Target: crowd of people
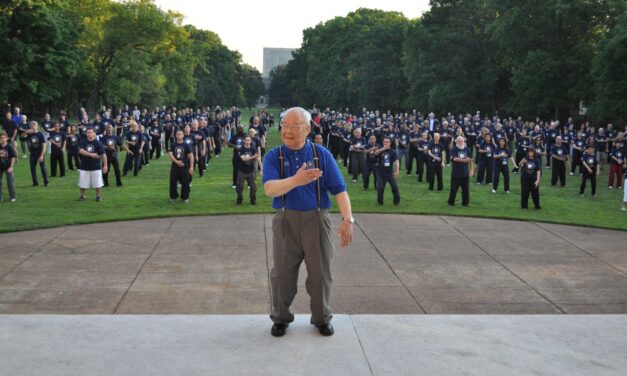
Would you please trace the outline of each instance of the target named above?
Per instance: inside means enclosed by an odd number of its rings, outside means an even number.
[[[450,166],[451,181],[448,203],[455,206],[457,193],[461,189],[462,205],[469,205],[471,177],[477,185],[488,185],[495,195],[501,184],[504,192],[509,195],[511,174],[520,174],[521,208],[527,208],[530,195],[535,208],[540,209],[540,184],[543,168],[551,169],[551,186],[566,186],[566,175],[579,175],[579,193],[583,197],[589,184],[592,197],[596,195],[598,171],[605,169],[609,172],[608,189],[622,189],[627,175],[627,163],[624,133],[616,131],[611,123],[598,129],[587,122],[576,125],[570,118],[565,125],[558,121],[530,120],[482,116],[480,112],[455,116],[450,113],[438,119],[435,114],[382,112],[363,109],[356,113],[313,108],[310,136],[315,143],[325,146],[356,182],[360,179],[365,190],[369,190],[372,176],[378,205],[383,205],[385,188],[390,184],[394,205],[399,205],[401,197],[398,185],[402,167],[405,176],[415,176],[417,183],[425,183],[429,190],[443,191],[443,169]],[[136,176],[154,160],[164,155],[170,159],[170,201],[189,200],[194,172],[203,177],[213,157],[220,157],[225,147],[232,148],[232,187],[236,192],[236,204],[243,204],[244,185],[248,185],[250,204],[256,205],[256,180],[261,172],[267,134],[275,124],[274,114],[262,110],[245,120],[237,106],[224,110],[218,106],[194,110],[160,107],[153,110],[124,107],[114,111],[104,106],[91,119],[83,108],[72,122],[64,111],[53,121],[48,113],[41,122],[31,121],[17,107],[6,113],[0,138],[0,185],[5,175],[11,202],[16,200],[13,171],[21,150],[22,158],[28,158],[33,185],[38,187],[40,174],[45,187],[49,184],[47,158],[51,177],[65,177],[66,169],[79,171],[80,200],[85,200],[85,189],[96,188],[96,200],[102,200],[100,188],[109,186],[109,173],[113,169],[116,186],[123,186],[122,178],[131,173]],[[627,192],[621,209],[627,211]],[[126,151],[123,162],[117,155]],[[281,130],[282,111],[277,120]]]
[[[394,205],[400,204],[400,194],[397,183],[402,163],[407,176],[415,176],[418,183],[427,182],[429,190],[443,191],[442,175],[443,167],[451,166],[451,183],[448,204],[454,205],[458,189],[462,190],[462,206],[470,203],[469,190],[470,178],[474,178],[476,184],[489,186],[492,193],[496,194],[502,180],[504,193],[509,194],[511,174],[520,174],[521,207],[527,209],[530,195],[536,209],[540,209],[540,184],[543,166],[551,171],[551,186],[566,186],[566,174],[579,176],[579,193],[583,198],[589,182],[592,197],[596,196],[596,184],[599,171],[609,169],[608,189],[622,189],[627,175],[625,134],[615,130],[612,124],[597,128],[586,121],[577,126],[570,117],[565,125],[557,121],[545,121],[539,118],[532,121],[512,117],[506,118],[482,116],[480,112],[455,115],[450,113],[438,120],[433,113],[425,114],[415,111],[408,113],[397,113],[363,110],[356,113],[327,109],[323,111],[314,109],[310,138],[328,147],[334,157],[344,166],[355,183],[361,177],[364,189],[369,190],[371,174],[377,191],[377,204],[382,205],[386,184],[391,186]],[[626,189],[621,210],[627,210],[627,187]]]
[[[39,186],[40,175],[44,186],[48,186],[51,177],[66,177],[66,169],[79,172],[80,201],[85,200],[85,189],[95,188],[97,201],[102,201],[101,188],[109,186],[109,171],[113,170],[118,188],[123,185],[122,178],[131,173],[136,176],[154,160],[166,155],[172,162],[170,176],[170,199],[173,203],[179,198],[188,203],[191,184],[195,170],[203,178],[212,157],[219,157],[227,146],[235,150],[233,157],[234,165],[233,189],[241,181],[247,180],[251,188],[251,203],[255,203],[255,184],[250,178],[252,164],[255,173],[261,169],[261,149],[265,150],[265,130],[274,125],[274,115],[262,111],[252,117],[248,133],[244,135],[240,126],[241,112],[236,106],[223,111],[219,106],[195,110],[160,107],[152,111],[125,106],[115,111],[104,106],[91,118],[82,107],[73,122],[64,111],[54,121],[48,113],[41,122],[30,120],[18,107],[6,112],[0,135],[0,186],[5,175],[9,190],[10,202],[16,201],[16,195],[13,172],[21,151],[23,160],[28,158],[33,186]],[[118,153],[126,151],[124,160],[119,160]],[[238,170],[242,171],[242,179],[238,177]]]

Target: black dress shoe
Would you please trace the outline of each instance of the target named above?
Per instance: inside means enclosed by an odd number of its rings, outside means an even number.
[[[324,336],[330,336],[334,334],[334,329],[332,325],[333,324],[327,323],[326,324],[318,325],[316,325],[320,334]]]
[[[276,323],[272,326],[271,330],[271,334],[276,337],[280,337],[286,334],[286,330],[289,325],[287,324],[282,324]]]

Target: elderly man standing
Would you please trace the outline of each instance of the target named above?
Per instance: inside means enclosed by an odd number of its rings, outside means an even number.
[[[322,335],[329,336],[335,332],[331,323],[330,294],[332,279],[330,266],[334,251],[331,223],[328,212],[331,202],[328,192],[334,195],[342,216],[338,232],[342,248],[349,245],[352,239],[354,221],[344,179],[331,154],[325,148],[310,142],[306,137],[310,132],[311,114],[302,108],[296,107],[286,110],[283,116],[281,131],[282,144],[268,152],[263,162],[263,182],[266,195],[273,198],[273,208],[278,210],[273,220],[273,254],[274,266],[271,273],[272,307],[271,318],[274,323],[270,334],[277,337],[283,336],[294,317],[290,309],[297,291],[298,272],[301,262],[305,261],[308,273],[306,288],[311,299],[310,305],[312,312],[310,323],[316,326]]]

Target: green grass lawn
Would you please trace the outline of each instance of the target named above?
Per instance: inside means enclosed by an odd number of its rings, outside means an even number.
[[[200,179],[195,173],[189,205],[181,203],[170,204],[168,191],[170,162],[166,157],[152,162],[138,176],[123,178],[124,187],[109,187],[104,190],[102,203],[95,202],[94,190],[88,191],[87,201],[78,203],[77,172],[68,171],[65,178],[51,178],[49,187],[43,187],[41,179],[39,187],[32,188],[28,160],[20,158],[15,175],[17,195],[17,202],[9,204],[6,183],[3,189],[5,202],[0,204],[0,232],[5,232],[76,224],[145,218],[178,216],[258,213],[272,213],[270,199],[265,197],[260,182],[257,207],[247,204],[246,190],[244,205],[235,206],[235,193],[231,186],[231,150],[226,150],[220,158],[211,159],[206,176]],[[377,207],[373,182],[369,191],[363,191],[361,180],[354,184],[344,171],[354,212],[420,214],[466,216],[529,220],[627,230],[627,213],[620,211],[623,191],[607,189],[607,170],[598,178],[597,199],[590,198],[590,187],[584,199],[578,196],[579,177],[568,175],[566,188],[549,187],[550,170],[545,169],[540,190],[542,210],[521,210],[519,202],[520,186],[518,175],[511,175],[511,194],[507,195],[503,192],[492,194],[491,187],[471,183],[471,206],[466,208],[460,206],[461,195],[458,196],[458,207],[447,206],[450,171],[448,166],[444,170],[444,192],[429,192],[426,183],[416,183],[416,177],[405,177],[403,169],[400,180],[401,203],[397,208],[392,205],[391,191],[387,186],[384,207]],[[275,127],[269,134],[270,145],[277,145],[280,139],[278,132]],[[245,123],[249,117],[250,113],[245,111],[243,117]],[[110,182],[115,180],[111,172]],[[119,159],[125,159],[123,152]]]

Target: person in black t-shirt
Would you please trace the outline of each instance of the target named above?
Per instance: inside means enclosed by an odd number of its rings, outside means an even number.
[[[393,203],[396,207],[400,202],[400,195],[397,182],[399,175],[400,164],[397,156],[395,150],[392,149],[390,137],[383,137],[383,147],[376,150],[375,154],[378,158],[377,167],[377,180],[376,184],[377,192],[377,204],[382,207],[383,203],[383,197],[386,183],[389,183],[391,187],[393,195]]]
[[[65,177],[65,170],[64,153],[66,145],[66,137],[65,132],[61,131],[61,126],[59,122],[55,122],[53,125],[53,129],[49,131],[48,136],[51,147],[51,177],[56,177],[57,167],[59,165],[60,173],[60,177]]]
[[[580,189],[580,195],[583,199],[586,186],[586,181],[590,179],[592,198],[596,197],[596,178],[599,172],[599,164],[595,154],[595,145],[591,144],[587,146],[586,151],[582,157],[582,173]]]
[[[250,189],[250,201],[251,205],[256,205],[256,193],[257,189],[255,179],[256,175],[255,166],[255,162],[259,156],[257,148],[252,146],[252,141],[250,136],[246,136],[244,139],[244,143],[241,148],[237,151],[238,163],[238,175],[236,183],[236,187],[237,197],[236,204],[240,205],[244,199],[242,194],[245,180],[248,184]]]
[[[244,139],[246,136],[243,131],[243,127],[241,124],[237,126],[237,131],[231,137],[228,143],[228,146],[233,149],[232,168],[233,168],[232,181],[233,185],[232,186],[235,190],[237,180],[239,164],[238,159],[238,152],[243,145]]]
[[[107,173],[103,173],[104,184],[105,188],[109,186],[108,175],[112,164],[114,169],[116,180],[116,184],[118,187],[122,186],[120,174],[119,162],[118,157],[118,149],[122,147],[122,142],[121,138],[114,134],[113,127],[110,123],[105,126],[105,133],[100,140],[104,147],[107,158]]]
[[[507,139],[503,137],[498,140],[498,145],[493,154],[494,162],[493,161],[494,167],[492,183],[493,184],[492,193],[496,193],[498,189],[500,175],[503,175],[504,185],[504,189],[506,193],[510,194],[510,185],[509,162],[516,162],[511,157],[511,152],[508,146]]]
[[[154,159],[153,158],[156,151],[156,159],[159,159],[161,155],[161,137],[163,132],[162,128],[159,124],[158,119],[153,119],[151,125],[148,129],[148,132],[151,140],[150,159]]]
[[[375,188],[377,184],[377,176],[376,169],[378,161],[378,157],[376,155],[376,151],[381,147],[376,142],[376,135],[370,134],[368,143],[364,149],[364,154],[366,155],[366,159],[364,167],[363,178],[362,176],[364,191],[369,189],[370,176],[372,172]]]
[[[170,174],[170,202],[174,203],[179,196],[177,189],[177,183],[181,183],[181,198],[185,203],[189,202],[190,184],[190,179],[193,174],[194,162],[193,144],[185,142],[183,129],[176,129],[174,141],[170,144],[170,148],[168,155],[172,162]]]
[[[12,202],[16,202],[16,197],[14,181],[13,167],[17,159],[17,154],[14,148],[14,146],[8,143],[9,139],[6,132],[3,131],[0,135],[0,202],[2,202],[2,179],[6,174],[10,200]]]
[[[85,189],[94,188],[96,192],[96,201],[100,202],[102,200],[101,191],[103,184],[102,174],[107,172],[107,157],[103,146],[96,138],[96,134],[93,128],[89,127],[86,131],[86,138],[80,141],[79,146],[80,161],[79,180],[80,196],[78,201],[85,201]]]
[[[351,154],[351,171],[352,169],[353,182],[357,182],[357,179],[360,174],[363,173],[365,160],[364,155],[364,148],[368,141],[362,136],[362,132],[361,128],[355,128],[353,131],[353,136],[351,140],[350,150]]]
[[[144,145],[143,136],[139,129],[138,124],[133,120],[131,120],[130,127],[131,127],[130,132],[128,132],[125,138],[125,143],[123,147],[127,151],[126,158],[123,169],[123,176],[126,176],[129,170],[133,169],[133,175],[137,177],[142,161],[142,152]]]
[[[80,140],[77,128],[74,124],[69,127],[69,132],[66,138],[66,145],[68,162],[68,166],[69,170],[74,171],[74,164],[76,165],[76,169],[80,169],[79,151],[78,147]]]
[[[554,142],[551,146],[550,151],[550,157],[549,157],[552,161],[552,172],[551,185],[554,186],[557,184],[558,178],[562,187],[566,185],[566,163],[568,160],[568,154],[569,150],[567,145],[562,142],[562,137],[558,135],[555,137]]]
[[[470,149],[466,146],[464,138],[462,136],[458,136],[455,141],[455,145],[451,150],[451,160],[452,164],[451,179],[451,185],[448,203],[449,205],[454,206],[458,189],[461,188],[462,192],[462,206],[468,206],[470,198],[469,195],[469,178],[474,175],[474,163]]]
[[[437,179],[437,186],[438,191],[443,191],[442,170],[442,158],[444,151],[448,152],[447,146],[444,146],[440,141],[440,133],[434,133],[433,138],[433,143],[429,146],[428,153],[429,158],[428,165],[428,171],[427,176],[429,184],[429,190],[433,191],[436,179]]]
[[[527,157],[522,159],[519,163],[518,166],[521,178],[521,208],[526,209],[528,208],[528,203],[529,195],[531,195],[535,208],[540,210],[540,200],[539,187],[541,176],[541,159],[534,148],[527,148]]]
[[[45,162],[46,142],[44,134],[38,131],[38,123],[35,121],[31,121],[29,125],[30,129],[27,139],[30,150],[30,167],[33,184],[33,186],[39,186],[37,178],[36,169],[38,163],[43,177],[44,186],[48,186],[48,177]]]

